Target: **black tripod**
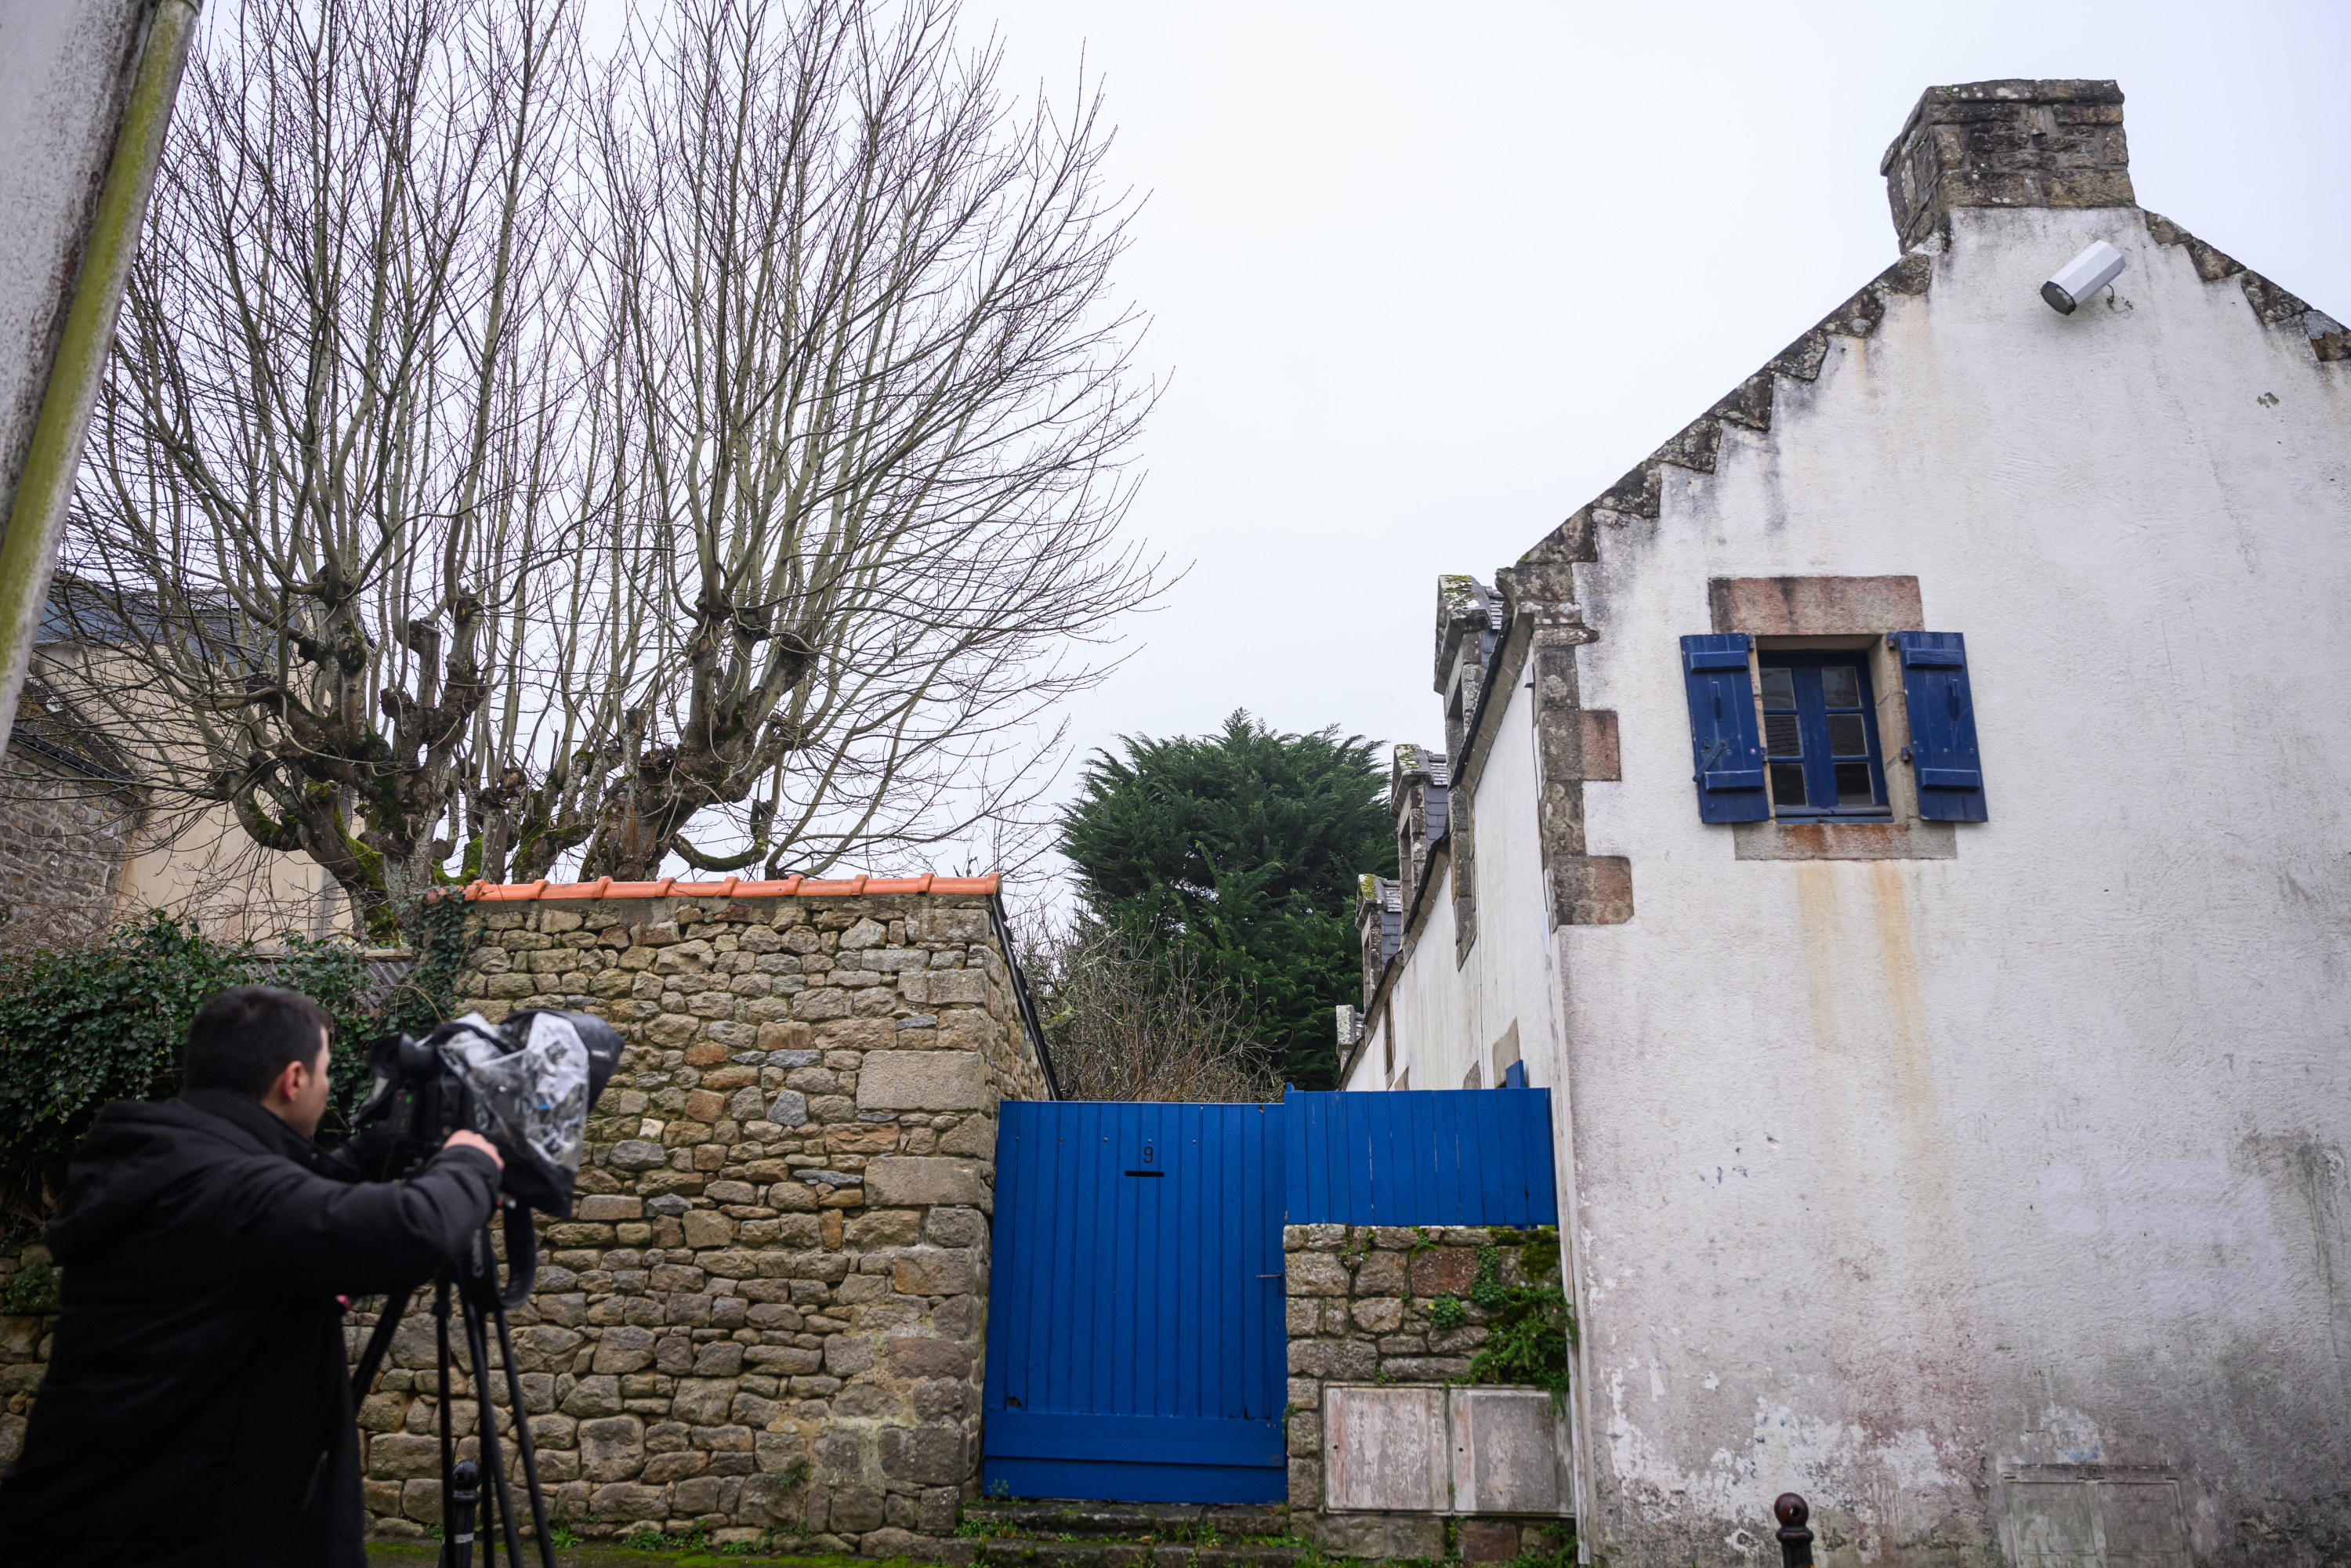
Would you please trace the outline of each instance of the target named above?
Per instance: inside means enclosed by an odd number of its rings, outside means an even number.
[[[472,1568],[475,1501],[491,1504],[513,1564],[520,1568],[522,1553],[509,1480],[500,1458],[487,1353],[489,1324],[495,1324],[542,1568],[556,1568],[553,1546],[508,1321],[507,1310],[527,1301],[535,1272],[536,1235],[528,1209],[503,1197],[509,1282],[501,1293],[490,1229],[486,1225],[460,1259],[441,1272],[434,1282],[433,1313],[436,1322],[440,1464],[444,1539],[440,1568]],[[481,1466],[455,1462],[450,1394],[452,1296],[457,1301],[477,1406]],[[392,1295],[360,1357],[353,1380],[355,1399],[365,1399],[417,1286]],[[486,1521],[481,1533],[484,1568],[495,1568],[496,1538]],[[492,1482],[487,1498],[478,1491],[478,1475],[486,1470]]]

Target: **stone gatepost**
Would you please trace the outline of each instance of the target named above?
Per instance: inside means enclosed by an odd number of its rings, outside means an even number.
[[[702,1525],[719,1544],[771,1532],[824,1551],[904,1554],[952,1531],[961,1500],[975,1496],[998,1102],[1048,1096],[1046,1069],[1024,1018],[993,905],[995,880],[682,884],[512,888],[476,891],[483,929],[465,991],[494,1020],[528,1007],[589,1009],[619,1026],[628,1048],[592,1118],[575,1216],[543,1226],[538,1294],[515,1317],[517,1363],[554,1516],[585,1537]],[[430,1317],[414,1311],[362,1416],[367,1503],[379,1534],[419,1534],[438,1514]]]

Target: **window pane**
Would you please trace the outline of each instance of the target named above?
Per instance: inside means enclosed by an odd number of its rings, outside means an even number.
[[[1762,666],[1760,671],[1763,703],[1767,708],[1788,708],[1794,706],[1794,690],[1792,669],[1786,667]]]
[[[1868,806],[1876,803],[1867,762],[1842,762],[1834,765],[1839,806]]]
[[[1782,715],[1767,715],[1764,720],[1767,755],[1773,757],[1793,757],[1801,755],[1798,719],[1794,714]]]
[[[1803,780],[1803,769],[1801,764],[1775,763],[1769,767],[1772,796],[1776,804],[1782,807],[1803,806],[1806,802]]]
[[[1859,706],[1858,673],[1854,667],[1843,665],[1824,665],[1820,669],[1824,701],[1829,707],[1851,707]]]
[[[1863,716],[1857,713],[1846,714],[1832,714],[1826,716],[1831,755],[1839,757],[1867,756]]]

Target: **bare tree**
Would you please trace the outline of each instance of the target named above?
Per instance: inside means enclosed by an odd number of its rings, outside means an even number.
[[[1125,207],[1102,194],[1100,99],[1081,97],[1067,122],[1041,105],[1016,112],[998,88],[998,51],[957,52],[952,4],[679,0],[617,66],[599,124],[601,270],[621,362],[603,390],[630,424],[629,530],[667,574],[643,695],[626,715],[606,785],[554,834],[586,843],[582,873],[645,878],[670,852],[700,869],[824,870],[849,855],[884,860],[1017,821],[1050,777],[1055,702],[1104,673],[1091,653],[1120,614],[1153,595],[1152,570],[1115,537],[1132,491],[1121,470],[1151,394],[1128,367],[1135,321],[1109,300],[1109,268],[1124,244]],[[736,852],[710,853],[684,833],[711,807],[737,809]]]
[[[68,674],[88,713],[106,712],[168,803],[227,805],[259,845],[305,853],[329,870],[378,936],[402,896],[444,878],[467,786],[493,809],[527,801],[530,758],[555,745],[597,745],[611,727],[609,694],[594,678],[612,657],[626,595],[581,569],[581,537],[596,517],[610,432],[582,414],[564,303],[578,273],[557,177],[577,95],[576,28],[557,0],[240,0],[216,10],[184,86],[97,417],[58,605],[89,652]],[[597,612],[550,633],[586,593]]]
[[[1209,975],[1181,947],[1156,954],[1116,925],[1087,925],[1032,938],[1021,962],[1038,1002],[1062,1097],[1072,1100],[1259,1103],[1280,1097],[1269,1051],[1249,1039],[1244,1008],[1230,988]]]
[[[1060,749],[1053,705],[1102,674],[1115,619],[1155,592],[1152,569],[1116,534],[1133,489],[1123,470],[1151,394],[1128,364],[1137,324],[1107,293],[1129,209],[1102,193],[1098,95],[1065,121],[999,92],[996,51],[958,52],[951,5],[685,0],[627,43],[592,92],[566,0],[227,0],[191,68],[96,423],[60,602],[90,653],[52,677],[139,755],[161,805],[232,810],[255,842],[324,864],[379,936],[405,895],[454,875],[653,877],[671,855],[702,870],[874,868],[951,843],[1017,844]]]

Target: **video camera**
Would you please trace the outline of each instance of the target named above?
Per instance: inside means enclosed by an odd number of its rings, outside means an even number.
[[[382,1129],[366,1142],[381,1158],[380,1180],[403,1178],[438,1151],[450,1133],[462,1129],[478,1133],[497,1145],[506,1162],[503,1193],[528,1207],[567,1218],[584,1144],[586,1118],[618,1063],[622,1041],[609,1023],[586,1012],[533,1009],[514,1014],[497,1026],[473,1013],[444,1023],[421,1040],[402,1034],[379,1039],[367,1053],[376,1087],[353,1117],[355,1134]]]
[[[476,1237],[470,1257],[461,1260],[457,1283],[469,1298],[514,1309],[528,1299],[536,1270],[536,1235],[529,1210],[569,1218],[589,1113],[619,1062],[622,1042],[609,1022],[584,1012],[531,1009],[494,1025],[475,1012],[444,1023],[420,1040],[402,1033],[379,1039],[367,1052],[376,1086],[353,1116],[354,1146],[376,1180],[402,1180],[438,1152],[452,1131],[473,1130],[496,1145],[505,1162],[499,1201],[506,1221],[507,1282],[498,1289],[495,1259],[484,1238]]]
[[[584,1145],[588,1114],[619,1062],[622,1041],[609,1023],[583,1012],[532,1009],[494,1025],[475,1013],[444,1023],[420,1040],[403,1034],[382,1037],[367,1051],[376,1086],[353,1117],[352,1152],[374,1180],[399,1180],[413,1174],[459,1129],[478,1133],[496,1145],[505,1162],[498,1207],[504,1217],[507,1281],[502,1291],[487,1228],[434,1281],[443,1492],[451,1504],[444,1568],[470,1568],[475,1536],[473,1512],[477,1500],[486,1509],[485,1560],[495,1554],[486,1519],[501,1522],[512,1562],[521,1562],[517,1511],[498,1448],[489,1369],[492,1329],[503,1360],[510,1409],[527,1408],[506,1312],[528,1301],[537,1270],[532,1209],[568,1218]],[[450,1411],[452,1296],[458,1305],[476,1400],[482,1463],[455,1464]],[[407,1305],[421,1282],[389,1297],[352,1376],[355,1400],[369,1395]],[[528,1423],[518,1421],[513,1432],[544,1568],[555,1568],[549,1522]],[[484,1474],[492,1483],[486,1495],[476,1490]]]

